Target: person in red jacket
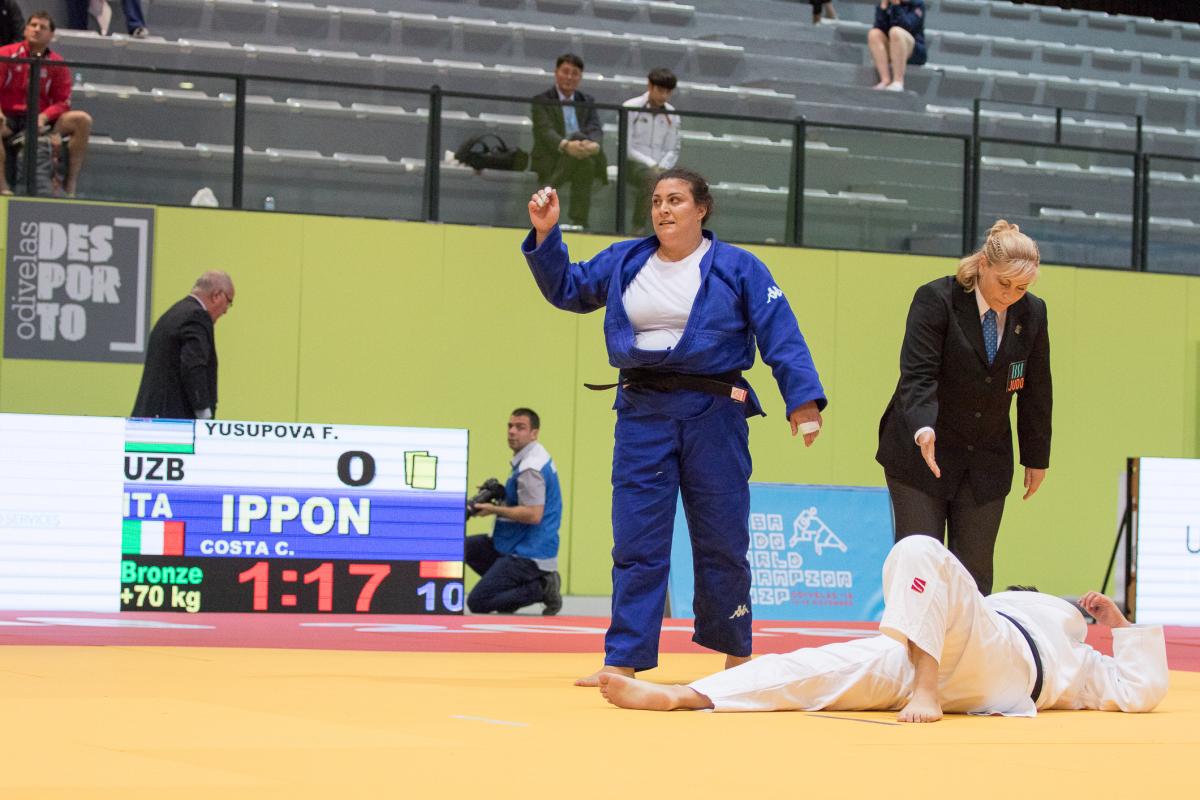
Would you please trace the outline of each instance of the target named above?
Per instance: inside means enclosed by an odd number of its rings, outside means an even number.
[[[30,15],[24,29],[24,41],[0,48],[0,135],[6,139],[24,129],[30,65],[13,59],[37,58],[48,62],[40,71],[39,112],[37,120],[39,132],[68,137],[69,165],[63,189],[68,196],[74,196],[78,177],[85,158],[93,119],[86,112],[70,109],[72,77],[68,67],[53,64],[64,60],[49,48],[55,34],[55,23],[47,11],[37,11]],[[12,195],[4,170],[5,149],[0,147],[0,194]]]

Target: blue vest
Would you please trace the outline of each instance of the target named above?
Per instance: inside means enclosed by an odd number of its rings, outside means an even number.
[[[534,442],[521,453],[521,460],[515,464],[505,486],[505,505],[520,505],[518,494],[518,476],[523,470],[536,469],[542,474],[545,484],[545,500],[542,520],[536,525],[523,524],[497,517],[492,534],[494,547],[502,553],[539,561],[548,561],[556,559],[559,546],[559,530],[562,514],[562,498],[556,468],[548,452],[540,443]]]

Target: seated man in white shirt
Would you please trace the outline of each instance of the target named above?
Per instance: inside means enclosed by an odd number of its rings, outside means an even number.
[[[679,158],[681,142],[680,138],[681,120],[668,101],[677,84],[677,78],[668,68],[656,68],[649,73],[647,92],[624,102],[623,107],[637,110],[628,113],[627,185],[632,207],[632,234],[645,236],[650,230],[650,199],[657,177],[663,172],[675,166]]]
[[[719,711],[828,710],[851,711],[898,710],[900,722],[932,722],[941,719],[943,712],[1035,716],[1037,709],[1089,709],[1150,712],[1166,695],[1168,676],[1163,628],[1158,625],[1131,625],[1108,597],[1091,591],[1079,602],[1098,622],[1113,629],[1114,657],[1105,656],[1084,643],[1087,625],[1080,611],[1065,600],[1033,591],[1008,591],[982,597],[969,573],[941,543],[931,537],[916,535],[897,541],[884,565],[885,608],[879,636],[763,657],[685,686],[664,686],[618,675],[600,675],[600,690],[609,702],[620,707],[651,710],[712,709]]]

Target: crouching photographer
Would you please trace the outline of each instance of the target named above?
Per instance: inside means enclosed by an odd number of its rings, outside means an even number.
[[[543,615],[556,615],[562,607],[561,584],[557,563],[562,504],[557,472],[549,453],[537,440],[540,430],[540,419],[532,409],[520,408],[513,411],[508,422],[507,442],[513,453],[511,474],[505,484],[502,504],[494,504],[495,488],[485,483],[467,507],[468,516],[493,516],[497,518],[491,535],[470,535],[465,540],[465,562],[482,577],[467,597],[468,608],[474,613],[512,613],[520,608],[540,602],[544,604]]]

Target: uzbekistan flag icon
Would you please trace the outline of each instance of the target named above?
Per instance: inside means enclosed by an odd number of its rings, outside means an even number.
[[[149,555],[180,556],[184,555],[185,525],[183,521],[124,520],[122,530],[122,555]]]

